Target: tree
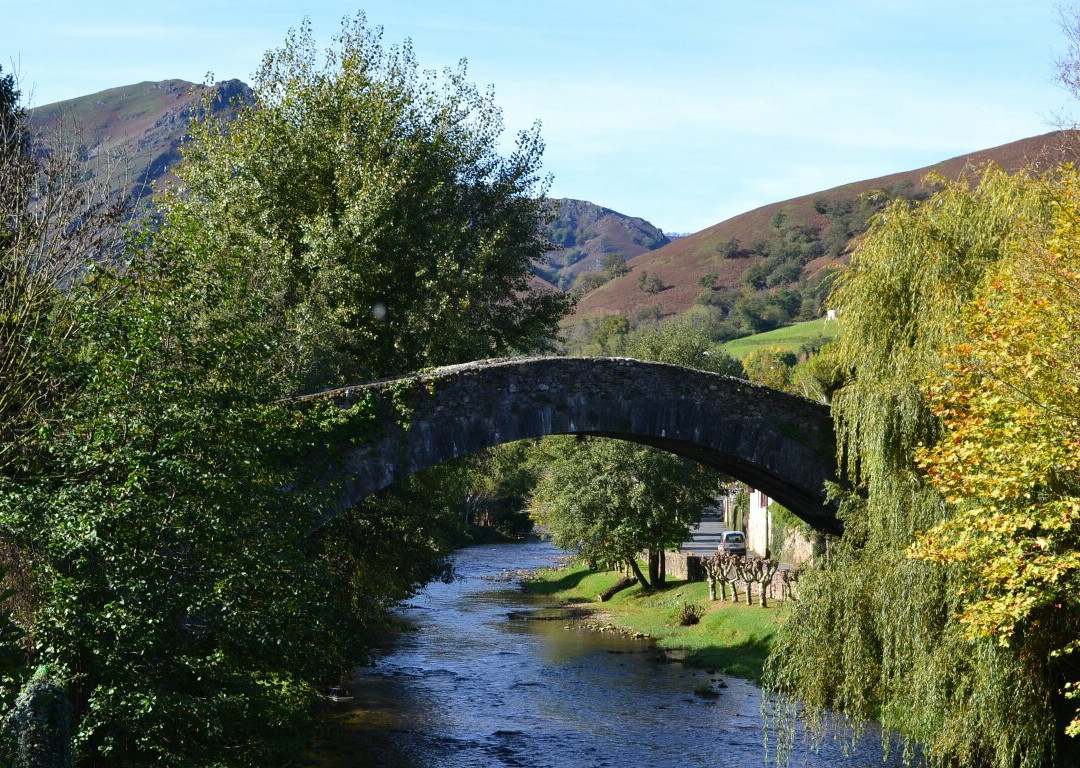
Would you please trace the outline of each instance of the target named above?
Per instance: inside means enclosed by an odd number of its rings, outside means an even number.
[[[0,78],[0,328],[0,472],[12,470],[12,462],[27,463],[24,438],[39,429],[43,415],[62,393],[50,364],[51,348],[76,334],[69,285],[80,280],[92,264],[115,258],[122,248],[130,209],[127,200],[111,191],[112,179],[104,178],[81,184],[82,171],[71,135],[65,135],[62,124],[55,135],[42,137],[36,147],[31,148],[25,110],[19,104],[20,94],[12,74]]]
[[[742,252],[741,241],[737,238],[731,238],[717,245],[717,251],[722,254],[725,258],[735,258]]]
[[[597,345],[599,354],[611,356],[624,354],[626,339],[630,329],[628,319],[623,315],[614,314],[604,316],[597,324],[592,333],[592,341]]]
[[[629,565],[644,588],[660,586],[664,583],[660,562],[662,551],[686,539],[690,524],[697,520],[716,487],[715,475],[702,467],[657,449],[601,438],[587,438],[580,443],[573,438],[553,437],[544,441],[540,479],[530,501],[530,513],[558,546],[575,551],[586,561]],[[643,551],[649,551],[649,576],[642,573],[635,558]]]
[[[774,347],[765,347],[752,350],[742,359],[742,366],[747,378],[756,383],[779,390],[786,391],[792,388],[793,371],[797,361],[795,353]]]
[[[832,399],[844,485],[833,489],[846,533],[830,545],[828,561],[810,569],[800,580],[800,596],[769,662],[767,685],[779,698],[780,712],[793,716],[796,707],[812,726],[823,724],[833,710],[855,721],[874,719],[920,744],[927,757],[941,765],[1035,766],[1050,764],[1055,733],[1050,682],[1023,655],[990,641],[971,637],[956,618],[958,590],[970,584],[958,568],[945,568],[907,556],[917,534],[943,521],[947,502],[914,462],[919,445],[934,445],[942,427],[924,397],[921,384],[944,372],[939,352],[962,341],[958,320],[988,267],[1007,255],[1021,232],[1044,231],[1049,217],[1050,186],[1021,174],[1014,176],[986,167],[976,187],[964,182],[942,182],[940,191],[923,204],[895,199],[874,221],[832,297],[844,316],[844,332],[838,343],[837,365],[852,375]]]
[[[701,465],[658,450],[607,439],[549,438],[543,442],[538,460],[540,467],[539,479],[529,503],[530,512],[559,546],[578,551],[587,561],[628,564],[644,587],[663,585],[662,552],[684,540],[690,525],[697,521],[719,487],[719,475]],[[625,350],[629,356],[711,370],[728,367],[726,356],[712,354],[709,338],[688,322],[676,321],[655,327],[638,329],[627,338]],[[642,573],[636,562],[637,553],[649,551],[649,575]]]
[[[28,705],[3,728],[0,753],[15,748],[24,762],[36,747],[68,754],[71,745],[57,742],[31,747],[42,739],[31,711],[63,711],[67,699],[51,704],[24,687],[33,636],[34,613],[41,603],[41,584],[34,570],[35,551],[21,547],[12,527],[12,516],[30,512],[25,498],[12,505],[4,502],[11,487],[49,468],[38,439],[70,402],[63,369],[56,362],[81,335],[80,309],[71,288],[93,273],[94,264],[114,258],[123,241],[129,208],[122,197],[110,191],[111,178],[85,184],[71,138],[62,132],[32,140],[16,79],[10,74],[0,77],[0,383],[0,571],[4,584],[0,592],[4,605],[0,618],[0,707],[9,712],[18,701]],[[58,686],[47,690],[64,694]]]
[[[601,272],[587,272],[583,271],[576,275],[570,288],[569,292],[574,298],[579,298],[594,290],[610,281],[611,277],[607,273]]]
[[[46,663],[73,703],[77,765],[281,765],[294,757],[308,738],[320,686],[336,681],[367,650],[368,632],[389,606],[443,570],[442,554],[460,519],[458,506],[427,518],[398,498],[371,502],[321,529],[319,477],[333,467],[334,445],[354,438],[374,418],[363,402],[343,412],[323,404],[297,410],[286,398],[296,391],[542,344],[565,305],[564,298],[527,293],[528,262],[539,253],[538,134],[526,133],[508,159],[494,151],[500,123],[491,101],[453,72],[443,84],[419,75],[409,49],[385,51],[360,18],[347,24],[325,66],[318,66],[307,28],[266,59],[257,82],[257,108],[244,109],[231,130],[208,116],[195,126],[180,175],[186,186],[167,195],[153,227],[132,238],[122,260],[97,258],[104,250],[81,219],[52,218],[44,229],[11,217],[15,242],[61,243],[81,279],[42,281],[45,309],[16,330],[41,347],[28,380],[46,396],[4,411],[4,449],[18,445],[0,475],[0,540],[28,563],[34,588],[27,618],[33,664]]]
[[[606,253],[602,260],[602,270],[611,278],[618,277],[629,273],[630,269],[624,256],[618,253]]]
[[[13,72],[3,76],[3,70],[0,66],[0,158],[8,161],[13,156],[23,155],[27,146],[28,132],[25,120],[26,116],[25,108],[21,104],[21,96]]]
[[[791,390],[807,398],[826,404],[830,403],[834,395],[847,382],[847,374],[840,362],[836,344],[827,342],[819,350],[810,352],[808,358],[799,363],[792,369]]]
[[[643,270],[639,275],[637,283],[639,289],[647,293],[654,294],[664,290],[664,284],[658,275],[654,273],[651,274]]]
[[[926,386],[931,406],[943,425],[939,441],[919,454],[919,463],[952,508],[948,517],[920,535],[910,552],[919,560],[958,566],[964,577],[958,595],[960,620],[971,636],[988,638],[1016,653],[1071,695],[1080,689],[1074,663],[1067,657],[1080,645],[1075,634],[1080,618],[1080,345],[1075,330],[1080,319],[1080,184],[1075,171],[1067,172],[1055,192],[1054,235],[1046,243],[1030,239],[991,269],[964,313],[965,340],[945,352],[946,369]],[[1074,707],[1064,731],[1080,736],[1080,712]]]
[[[516,147],[506,158],[498,152],[503,120],[490,92],[481,94],[466,78],[464,64],[439,79],[420,73],[410,46],[385,48],[362,14],[344,23],[334,49],[319,57],[308,24],[289,35],[283,48],[268,53],[252,84],[256,101],[227,123],[208,115],[195,126],[179,174],[185,191],[166,200],[165,231],[182,236],[193,229],[217,256],[209,263],[247,270],[247,279],[275,298],[264,321],[280,327],[279,367],[288,374],[290,390],[303,391],[548,345],[569,300],[561,293],[529,291],[530,265],[547,247],[540,228],[545,212],[539,165],[543,144],[536,128],[518,135]]]

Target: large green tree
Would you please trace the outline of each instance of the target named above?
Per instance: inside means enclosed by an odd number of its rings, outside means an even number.
[[[420,72],[409,45],[389,49],[361,15],[345,22],[332,50],[319,54],[307,24],[289,35],[283,47],[267,54],[253,81],[254,103],[226,122],[208,116],[196,126],[178,173],[184,192],[165,200],[166,232],[197,230],[199,246],[212,249],[211,268],[240,268],[260,291],[275,298],[263,321],[279,327],[279,344],[272,349],[288,390],[301,391],[539,347],[550,342],[569,299],[561,293],[529,290],[530,266],[547,247],[540,228],[545,212],[539,166],[543,145],[536,127],[519,135],[514,149],[505,157],[498,147],[504,124],[490,92],[480,92],[466,78],[464,64],[440,78]]]
[[[714,475],[706,469],[657,449],[603,438],[587,438],[579,442],[575,438],[557,437],[548,439],[538,458],[544,466],[530,503],[530,510],[537,522],[556,545],[579,554],[585,561],[630,567],[643,587],[661,586],[665,580],[659,565],[659,554],[683,540],[718,486]],[[638,553],[649,552],[649,574],[642,572],[637,562]]]
[[[3,448],[11,457],[0,476],[0,539],[29,574],[25,597],[30,659],[63,684],[73,702],[78,765],[283,765],[295,760],[312,726],[308,705],[363,652],[368,631],[393,603],[442,570],[441,555],[454,528],[445,514],[428,520],[405,507],[408,497],[366,504],[321,529],[317,478],[325,473],[338,440],[356,440],[370,417],[362,403],[345,413],[318,406],[298,411],[287,398],[299,391],[542,344],[566,305],[562,297],[528,292],[528,262],[542,251],[538,133],[526,132],[508,158],[496,152],[501,123],[489,94],[479,94],[458,70],[441,79],[418,73],[410,49],[386,49],[361,18],[349,22],[321,64],[306,27],[268,56],[256,82],[256,102],[229,127],[207,118],[196,125],[178,174],[183,184],[161,202],[154,228],[130,240],[125,261],[98,259],[91,230],[56,225],[37,231],[9,216],[15,241],[62,244],[66,278],[42,282],[43,308],[17,338],[33,341],[36,356],[12,355],[16,365],[31,360],[33,406],[3,407]],[[8,378],[2,394],[14,397],[16,379]]]

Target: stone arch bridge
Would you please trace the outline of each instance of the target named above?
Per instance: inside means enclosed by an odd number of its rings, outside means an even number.
[[[342,407],[373,397],[382,416],[374,438],[362,444],[349,444],[334,467],[336,495],[327,512],[330,518],[373,493],[414,472],[503,443],[553,434],[591,435],[628,440],[662,449],[711,466],[768,494],[818,530],[838,534],[841,530],[834,511],[824,500],[824,483],[836,474],[835,443],[829,410],[826,406],[738,379],[679,366],[620,358],[574,358],[558,357],[482,361],[442,368],[427,373],[324,392],[299,398],[302,403],[328,398]]]

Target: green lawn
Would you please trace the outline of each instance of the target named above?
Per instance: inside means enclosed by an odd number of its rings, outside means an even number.
[[[773,347],[796,352],[806,342],[816,338],[835,339],[839,333],[839,323],[835,321],[826,322],[824,318],[795,324],[766,332],[732,340],[724,345],[725,352],[740,360],[753,349],[764,347]]]
[[[598,594],[621,578],[618,573],[593,571],[578,567],[564,570],[546,570],[539,572],[537,580],[525,584],[526,591],[549,596],[559,603],[588,607],[620,629],[649,636],[659,648],[674,651],[686,663],[695,667],[714,668],[723,673],[756,681],[760,680],[764,663],[777,632],[785,617],[785,608],[773,606],[766,608],[721,602],[708,603],[706,583],[672,582],[665,590],[645,594],[638,585],[622,591],[607,603],[595,602]],[[693,603],[706,609],[699,624],[681,627],[676,617],[684,603]]]

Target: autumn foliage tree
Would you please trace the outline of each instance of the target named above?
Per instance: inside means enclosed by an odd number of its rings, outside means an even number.
[[[844,380],[831,402],[840,450],[842,484],[832,488],[845,529],[844,536],[829,547],[829,558],[807,571],[800,581],[800,594],[769,663],[765,684],[775,692],[781,719],[791,724],[796,714],[813,728],[824,728],[837,711],[853,722],[874,720],[912,740],[932,765],[1036,768],[1052,763],[1055,753],[1054,681],[1046,674],[1049,648],[1033,655],[1033,647],[1004,646],[993,638],[974,633],[959,620],[983,586],[972,579],[978,564],[938,563],[910,557],[915,539],[954,515],[948,498],[915,461],[921,447],[935,445],[947,428],[926,398],[925,385],[948,373],[941,352],[966,342],[960,318],[997,265],[1013,258],[1018,243],[1048,238],[1053,181],[984,167],[977,182],[937,180],[939,191],[922,204],[899,199],[886,206],[861,242],[831,301],[842,310],[843,332],[833,353]],[[1051,637],[1034,631],[1029,638]],[[781,728],[782,741],[792,733]]]
[[[1013,647],[1036,670],[1075,696],[1080,672],[1070,654],[1080,645],[1076,629],[1080,624],[1080,336],[1080,179],[1069,169],[1055,188],[1052,237],[1044,241],[1030,238],[992,269],[963,314],[964,341],[945,350],[946,371],[929,381],[926,394],[943,430],[939,440],[919,452],[919,462],[951,507],[948,517],[922,534],[910,550],[913,558],[958,567],[963,574],[958,617],[971,636],[988,638],[1003,647]],[[1065,731],[1080,736],[1080,717],[1074,708]]]

